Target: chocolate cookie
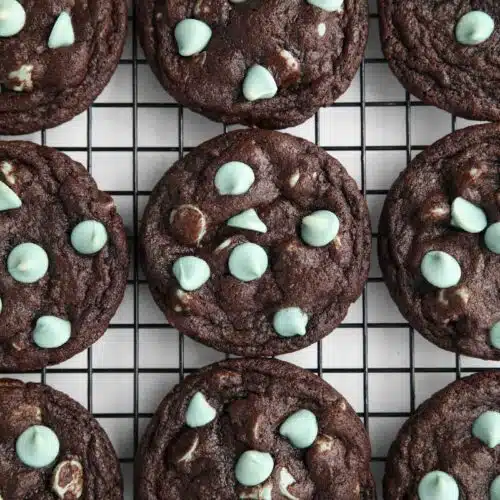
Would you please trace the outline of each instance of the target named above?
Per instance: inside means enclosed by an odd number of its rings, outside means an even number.
[[[367,277],[370,258],[371,236],[367,207],[355,183],[338,161],[313,144],[286,134],[255,130],[233,132],[206,142],[172,167],[154,189],[143,218],[141,244],[145,271],[154,298],[171,323],[182,332],[219,350],[241,355],[273,355],[303,348],[329,334],[344,318],[350,305],[360,294]]]
[[[138,27],[143,48],[149,62],[161,83],[178,102],[212,119],[226,123],[240,123],[267,128],[284,128],[301,123],[311,116],[322,106],[330,105],[348,88],[361,62],[367,40],[368,24],[367,0],[160,0],[137,0]]]
[[[0,134],[24,134],[55,126],[67,121],[85,110],[102,91],[107,84],[115,70],[122,52],[127,30],[127,6],[125,0],[1,0],[0,10]]]
[[[7,500],[105,500],[119,500],[123,499],[121,475],[118,459],[106,434],[89,412],[70,397],[43,384],[25,383],[17,380],[0,379],[0,413],[2,417],[0,427],[0,498]]]
[[[500,150],[500,125],[494,124],[467,128],[445,137],[420,154],[399,177],[390,190],[380,220],[379,254],[380,264],[389,290],[401,312],[414,327],[429,340],[445,349],[487,359],[500,359],[500,187],[499,172]]]
[[[56,150],[26,142],[0,142],[0,293],[0,370],[32,370],[63,361],[88,347],[104,333],[124,294],[128,270],[127,242],[122,220],[111,197],[100,191],[83,166]]]
[[[269,359],[239,359],[214,364],[189,377],[166,396],[149,425],[141,444],[136,463],[136,491],[138,500],[173,500],[202,498],[222,500],[243,499],[282,499],[319,500],[346,499],[371,500],[375,498],[375,489],[369,466],[370,456],[370,443],[361,421],[343,397],[319,377],[285,362]]]
[[[390,500],[473,500],[500,500],[500,464],[498,460],[498,448],[500,432],[500,372],[483,372],[452,383],[424,402],[403,426],[391,448],[388,456],[384,481],[384,500]]]
[[[452,0],[441,2],[434,0],[378,0],[379,4],[381,41],[384,53],[394,74],[410,92],[426,103],[434,105],[459,116],[470,119],[500,121],[500,89],[498,83],[498,74],[500,67],[498,48],[500,41],[500,3],[495,0],[476,0],[472,1]]]

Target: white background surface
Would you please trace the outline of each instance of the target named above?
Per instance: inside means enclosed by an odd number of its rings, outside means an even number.
[[[471,123],[459,119],[454,123],[449,114],[409,99],[405,91],[391,74],[380,50],[375,2],[371,0],[370,39],[365,64],[348,91],[335,106],[319,111],[319,135],[315,136],[315,118],[290,132],[318,143],[339,159],[366,193],[374,231],[372,267],[364,305],[362,297],[352,307],[340,328],[317,345],[282,358],[308,369],[317,370],[321,362],[324,378],[343,394],[368,425],[373,449],[373,470],[378,482],[383,474],[383,459],[397,431],[412,409],[435,391],[455,379],[460,365],[462,374],[472,373],[477,367],[491,367],[500,365],[453,355],[435,347],[409,328],[390,299],[381,277],[375,253],[375,237],[385,192],[406,164],[408,157],[451,131],[453,126],[460,128]],[[161,105],[174,103],[157,82],[137,47],[137,118],[136,195],[134,191],[134,67],[132,63],[135,52],[130,22],[129,40],[121,63],[110,84],[89,113],[82,114],[69,123],[52,130],[23,137],[58,148],[89,167],[101,189],[112,192],[133,243],[135,211],[140,218],[150,190],[165,171],[180,156],[179,125],[183,125],[184,147],[188,149],[223,132],[223,127],[189,111]],[[139,281],[134,281],[134,269],[132,264],[126,296],[107,333],[91,350],[43,373],[23,374],[20,379],[38,381],[42,380],[67,393],[93,412],[109,434],[123,464],[127,500],[132,498],[132,467],[135,443],[161,399],[180,379],[180,339],[176,331],[170,328],[154,303],[138,270]],[[225,356],[185,338],[183,359],[186,373]],[[412,148],[407,148],[407,131]],[[364,96],[366,106],[359,105]]]

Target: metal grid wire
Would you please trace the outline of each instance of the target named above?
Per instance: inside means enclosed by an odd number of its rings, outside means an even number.
[[[87,112],[86,147],[60,147],[64,152],[86,154],[88,169],[92,175],[94,152],[120,153],[127,152],[132,154],[133,179],[131,191],[109,191],[111,195],[120,196],[124,195],[131,196],[133,201],[133,225],[130,237],[133,259],[133,274],[128,284],[133,290],[133,323],[111,323],[109,336],[115,329],[127,329],[133,331],[133,368],[94,368],[93,347],[87,351],[87,368],[74,368],[52,367],[41,371],[41,381],[46,382],[49,374],[79,374],[87,379],[87,408],[99,419],[115,419],[119,421],[125,418],[133,420],[133,435],[128,437],[133,441],[133,451],[137,448],[140,437],[141,422],[150,418],[152,413],[140,411],[140,388],[139,379],[141,374],[176,374],[181,381],[186,374],[197,370],[186,366],[184,337],[178,333],[178,366],[173,368],[141,368],[139,360],[140,345],[139,338],[141,328],[166,330],[171,327],[165,323],[150,323],[140,321],[140,286],[146,284],[139,271],[137,234],[140,221],[140,197],[147,197],[151,192],[139,190],[139,152],[176,153],[180,159],[192,147],[185,147],[184,120],[184,108],[173,103],[139,102],[138,70],[147,62],[140,57],[133,12],[129,18],[132,29],[132,57],[121,60],[120,65],[132,68],[132,103],[95,103]],[[462,368],[460,356],[456,356],[454,366],[416,368],[415,357],[415,331],[405,322],[370,322],[368,315],[368,284],[384,282],[381,277],[370,277],[362,295],[362,312],[361,321],[343,323],[339,328],[362,329],[362,367],[350,368],[324,367],[322,341],[317,344],[317,366],[307,368],[323,376],[330,373],[342,375],[357,374],[362,376],[363,398],[359,414],[370,432],[370,419],[386,417],[405,418],[416,408],[416,373],[454,373],[458,379],[463,372],[477,371],[484,368],[473,366]],[[360,101],[336,103],[333,108],[349,108],[354,115],[359,112],[359,146],[321,146],[331,153],[347,151],[359,153],[361,161],[360,188],[364,196],[385,195],[387,190],[367,189],[367,151],[401,151],[405,153],[407,162],[427,145],[412,144],[412,111],[423,104],[411,99],[407,91],[404,100],[382,101],[369,101],[366,97],[366,70],[368,66],[386,64],[383,58],[366,57],[360,69]],[[369,328],[394,329],[404,329],[409,332],[409,349],[407,367],[369,367],[368,350]],[[129,108],[132,113],[132,147],[93,147],[93,115],[96,109],[105,108]],[[95,374],[133,375],[133,412],[101,413],[93,412]],[[178,147],[144,147],[139,145],[139,112],[140,108],[173,108],[177,113]],[[370,375],[379,373],[389,377],[393,374],[409,374],[409,411],[370,411]],[[371,107],[396,107],[405,110],[405,145],[367,145],[367,110]],[[127,499],[133,498],[131,477],[132,473],[133,456],[123,456],[119,458],[124,466]],[[317,113],[314,120],[314,141],[319,145],[322,123],[321,114]],[[379,477],[385,457],[381,455],[373,457],[374,469]],[[450,131],[456,128],[456,119],[450,117]],[[42,145],[47,143],[47,134],[44,130],[41,135]],[[371,13],[370,22],[376,23],[377,14]],[[376,238],[376,226],[372,236]],[[122,390],[117,386],[115,390]]]

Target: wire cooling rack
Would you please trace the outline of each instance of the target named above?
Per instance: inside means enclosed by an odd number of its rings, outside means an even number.
[[[151,298],[138,264],[136,236],[144,207],[151,189],[171,164],[201,142],[224,132],[226,128],[178,106],[160,87],[145,61],[135,36],[134,15],[131,6],[128,43],[117,71],[110,84],[91,109],[64,126],[20,138],[56,147],[87,166],[101,188],[113,196],[126,223],[132,251],[131,269],[125,299],[103,338],[87,351],[62,364],[39,372],[13,375],[24,380],[43,381],[69,394],[90,410],[109,434],[122,463],[126,500],[133,499],[133,467],[134,453],[142,433],[156,407],[165,394],[188,373],[214,361],[224,359],[225,355],[185,338],[169,326]],[[370,0],[370,37],[365,60],[350,89],[334,106],[323,109],[312,119],[289,132],[317,143],[341,161],[358,184],[369,205],[373,228],[373,255],[370,276],[361,298],[354,304],[340,327],[321,342],[282,358],[317,373],[344,394],[363,420],[370,434],[373,451],[372,465],[381,499],[380,481],[388,447],[400,426],[417,405],[437,390],[461,375],[500,366],[496,363],[455,356],[432,345],[411,329],[401,316],[388,295],[376,260],[376,232],[379,214],[388,188],[407,162],[425,147],[453,130],[470,124],[410,97],[391,74],[380,50],[375,0]]]

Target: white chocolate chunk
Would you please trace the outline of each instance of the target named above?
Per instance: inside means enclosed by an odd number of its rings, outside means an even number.
[[[6,180],[11,184],[15,184],[16,180],[15,176],[13,172],[13,167],[10,163],[6,162],[2,162],[0,166],[0,170],[3,174]]]
[[[9,73],[8,78],[10,80],[18,80],[19,84],[12,87],[13,90],[16,91],[21,92],[25,90],[32,90],[33,88],[32,73],[34,66],[29,64],[21,66],[18,70],[13,71]]]
[[[197,207],[193,205],[189,204],[185,204],[178,207],[171,212],[169,219],[170,224],[173,224],[176,216],[179,214],[181,218],[183,213],[185,214],[190,211],[195,213],[199,218],[199,226],[198,233],[193,243],[198,244],[202,240],[206,232],[206,218],[203,212]]]
[[[289,182],[290,187],[295,187],[298,182],[300,178],[300,173],[301,172],[297,171],[290,177]]]
[[[271,483],[271,485],[265,485],[267,486],[260,485],[255,488],[249,493],[241,493],[239,497],[240,499],[261,500],[272,500],[272,491],[273,487]]]
[[[178,461],[179,463],[184,462],[188,462],[192,460],[195,451],[198,446],[199,442],[199,438],[197,434],[192,444],[188,450]]]
[[[430,212],[432,216],[440,217],[448,214],[449,212],[449,208],[445,206],[438,206],[433,208],[432,208]]]
[[[64,461],[58,464],[54,470],[52,480],[52,490],[58,498],[65,500],[67,493],[72,498],[80,498],[83,492],[83,468],[80,462],[74,459]]]
[[[229,238],[224,241],[215,249],[215,253],[218,253],[231,245],[233,239]]]
[[[280,491],[281,495],[291,500],[299,500],[298,498],[292,495],[288,491],[288,487],[297,482],[296,481],[286,468],[282,467],[280,471],[279,484]]]
[[[458,289],[457,289],[455,293],[459,296],[465,306],[468,302],[470,297],[470,294],[467,288],[463,287],[462,287]]]
[[[325,35],[326,31],[326,24],[324,23],[320,23],[319,25],[318,23],[317,29],[319,37],[323,37]]]
[[[290,69],[294,71],[298,71],[300,66],[299,61],[288,51],[284,49],[283,48],[280,52],[280,56],[284,59],[285,59],[287,65]]]
[[[206,4],[202,6],[204,0],[198,0],[196,4],[195,3],[194,12],[196,16],[198,16],[203,13],[204,14],[209,14],[211,9],[210,10],[210,5]]]
[[[329,436],[325,435],[321,435],[319,436],[318,436],[314,444],[314,445],[318,450],[321,454],[322,453],[332,450],[334,440]]]

